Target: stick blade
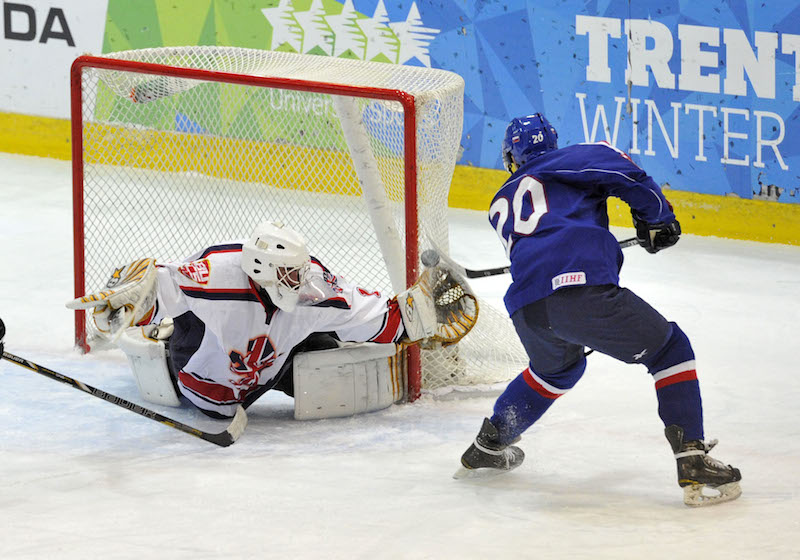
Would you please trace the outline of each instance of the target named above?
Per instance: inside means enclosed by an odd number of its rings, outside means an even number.
[[[243,433],[248,423],[248,417],[244,408],[238,404],[234,417],[228,427],[222,432],[215,434],[205,434],[201,437],[206,440],[222,447],[226,447],[231,445],[236,442]]]
[[[233,444],[243,433],[248,423],[248,417],[244,408],[240,404],[237,409],[233,420],[226,431],[231,435]]]

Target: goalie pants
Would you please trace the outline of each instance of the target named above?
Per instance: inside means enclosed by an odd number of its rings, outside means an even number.
[[[338,348],[337,340],[332,333],[313,333],[301,343],[293,349],[289,358],[281,369],[278,375],[274,381],[263,386],[257,390],[247,395],[242,406],[246,409],[265,393],[270,390],[278,390],[291,397],[294,397],[293,357],[299,353]]]
[[[547,297],[523,307],[512,315],[512,321],[530,360],[529,367],[511,382],[495,404],[492,422],[498,429],[502,443],[510,443],[541,417],[548,408],[579,381],[586,367],[586,346],[627,363],[642,363],[654,378],[659,407],[658,412],[665,425],[677,424],[685,429],[687,439],[703,439],[702,403],[694,365],[694,354],[688,339],[677,324],[669,322],[646,302],[627,289],[614,285],[563,287]],[[618,393],[625,393],[623,386]]]
[[[187,363],[190,358],[197,350],[205,329],[204,323],[190,311],[174,319],[174,331],[167,343],[167,354],[168,366],[176,389],[180,395],[178,373]],[[296,353],[329,349],[338,347],[336,339],[332,333],[313,333],[297,346],[293,348],[291,354],[277,376],[271,381],[247,394],[241,405],[246,409],[269,390],[278,390],[294,398],[293,365],[293,358]],[[214,411],[197,407],[204,413],[213,418],[227,418]]]

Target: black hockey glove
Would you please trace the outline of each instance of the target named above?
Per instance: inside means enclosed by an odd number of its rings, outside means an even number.
[[[656,253],[661,250],[675,245],[678,241],[681,234],[681,228],[677,219],[667,223],[663,223],[650,224],[639,219],[635,213],[632,213],[634,226],[636,230],[636,237],[639,245],[652,254]]]
[[[3,322],[1,318],[0,321],[0,355],[1,357],[4,350],[4,338],[6,330]]]

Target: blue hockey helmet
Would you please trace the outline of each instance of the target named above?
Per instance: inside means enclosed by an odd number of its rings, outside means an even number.
[[[510,172],[515,172],[514,165],[518,168],[539,155],[558,148],[557,141],[558,136],[556,130],[540,112],[536,114],[512,119],[506,129],[502,145],[502,156],[505,167]]]

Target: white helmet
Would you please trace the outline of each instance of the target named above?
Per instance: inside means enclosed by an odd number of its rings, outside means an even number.
[[[275,305],[282,310],[289,312],[293,310],[297,304],[300,287],[309,265],[310,259],[304,238],[300,234],[278,222],[266,222],[258,225],[248,240],[242,246],[241,267],[250,278],[265,289]]]

